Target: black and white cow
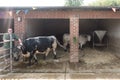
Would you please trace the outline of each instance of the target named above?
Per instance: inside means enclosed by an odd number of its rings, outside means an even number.
[[[79,37],[79,44],[81,49],[83,49],[83,45],[85,45],[87,41],[91,41],[91,36],[86,34],[80,34]],[[70,44],[70,35],[66,33],[66,34],[63,35],[63,44],[66,50],[67,50],[67,45]]]
[[[56,54],[56,52],[57,44],[63,48],[64,48],[58,41],[55,36],[38,36],[40,37],[36,37],[28,38],[24,41],[22,47],[21,45],[22,54],[24,57],[28,57],[29,59],[29,65],[31,65],[31,59],[34,58],[36,63],[37,61],[36,53],[40,53],[45,54],[45,57],[48,55],[51,50],[53,50],[54,55],[54,59],[57,59]]]

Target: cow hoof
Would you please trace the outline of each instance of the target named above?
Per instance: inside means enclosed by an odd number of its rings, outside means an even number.
[[[82,47],[81,50],[84,50]]]
[[[28,63],[28,66],[34,65],[32,64],[34,63],[30,64],[32,63]]]
[[[14,61],[19,61],[19,59],[14,58]]]
[[[38,65],[38,62],[33,63],[36,65]]]
[[[54,58],[55,60],[59,58],[56,58],[58,57]]]
[[[22,60],[25,62],[29,61],[25,58]]]
[[[66,52],[67,52],[67,49],[63,50]]]
[[[31,66],[31,64],[28,64],[28,66]]]
[[[54,56],[54,59],[57,59],[57,56]]]
[[[38,60],[37,62],[36,60],[34,64],[38,64]]]

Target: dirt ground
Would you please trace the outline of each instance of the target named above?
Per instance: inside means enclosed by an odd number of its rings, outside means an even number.
[[[53,55],[52,52],[48,55],[46,60],[43,60],[42,57],[44,55],[38,55],[38,64],[34,64],[31,66],[27,66],[28,62],[18,61],[20,62],[14,62],[13,69],[13,73],[10,74],[5,76],[1,76],[4,78],[42,78],[48,79],[46,78],[52,79],[56,79],[58,80],[62,78],[63,79],[79,79],[77,78],[87,79],[92,78],[90,79],[95,79],[99,78],[104,79],[120,79],[120,59],[116,56],[115,56],[113,51],[111,51],[107,48],[99,49],[87,48],[87,46],[84,50],[80,50],[79,55],[79,59],[81,60],[77,63],[70,63],[69,60],[69,51],[65,53],[63,49],[57,49],[58,59],[56,60],[53,59]],[[28,77],[29,76],[31,77]]]
[[[17,64],[14,64],[14,69],[20,70],[21,72],[21,68],[23,70],[27,68],[29,72],[29,68],[32,72],[32,70],[35,71],[34,69],[36,69],[38,71],[43,72],[41,71],[46,72],[55,72],[57,71],[64,72],[66,68],[64,67],[67,67],[67,72],[69,72],[73,70],[73,71],[77,72],[84,71],[82,70],[86,71],[102,69],[119,69],[120,67],[120,59],[116,56],[115,56],[113,52],[106,48],[101,50],[101,49],[85,48],[84,50],[80,50],[79,57],[79,62],[77,63],[70,63],[69,60],[69,50],[68,52],[64,52],[64,50],[60,49],[57,50],[58,58],[59,59],[55,60],[54,61],[52,52],[48,55],[46,60],[43,60],[43,55],[38,55],[38,64],[30,66],[31,67],[28,67],[27,62],[20,61],[19,64],[17,61]]]

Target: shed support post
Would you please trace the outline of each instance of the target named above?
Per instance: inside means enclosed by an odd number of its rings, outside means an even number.
[[[25,16],[24,12],[20,12],[19,14],[14,13],[14,33],[17,34],[18,37],[23,40],[25,36]],[[20,20],[17,19],[20,18]]]
[[[70,62],[79,62],[79,45],[78,41],[79,35],[79,17],[75,15],[72,15],[70,18]]]

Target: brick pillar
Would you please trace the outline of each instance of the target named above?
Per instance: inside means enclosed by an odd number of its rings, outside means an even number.
[[[78,42],[79,30],[79,17],[75,16],[71,16],[70,19],[70,62],[78,62],[79,60],[79,51],[78,50],[79,46]]]
[[[24,26],[25,22],[25,17],[24,13],[21,12],[20,14],[15,14],[14,17],[14,30],[15,34],[17,34],[19,38],[21,38],[23,40],[25,33],[25,26],[24,28],[25,24]],[[21,19],[21,21],[18,21],[18,17],[22,18]]]

